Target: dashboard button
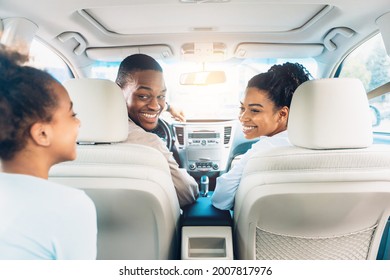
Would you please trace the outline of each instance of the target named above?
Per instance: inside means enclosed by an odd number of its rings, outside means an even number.
[[[191,170],[195,170],[196,169],[196,165],[192,163],[189,165],[189,169]]]

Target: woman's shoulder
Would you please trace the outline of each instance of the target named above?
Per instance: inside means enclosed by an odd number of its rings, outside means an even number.
[[[279,133],[272,136],[264,136],[260,137],[259,141],[252,145],[252,147],[255,150],[273,147],[282,146],[287,146],[291,145],[288,138],[288,134],[287,131],[284,131]]]

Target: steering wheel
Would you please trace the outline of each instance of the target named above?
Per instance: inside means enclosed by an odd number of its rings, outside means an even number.
[[[170,128],[167,122],[159,118],[157,127],[151,131],[150,131],[158,136],[165,142],[167,147],[169,151],[172,151],[173,143],[174,140],[173,133]]]
[[[151,131],[150,131],[158,136],[165,142],[168,149],[172,153],[175,160],[178,164],[179,168],[183,168],[183,165],[180,159],[180,157],[177,149],[175,145],[174,146],[175,138],[176,140],[174,130],[170,128],[169,124],[165,121],[159,118],[157,127]]]

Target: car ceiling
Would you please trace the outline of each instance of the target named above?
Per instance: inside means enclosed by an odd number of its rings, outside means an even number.
[[[119,60],[130,53],[140,52],[149,53],[157,58],[168,59],[188,59],[205,58],[205,52],[210,52],[221,59],[236,57],[250,57],[273,56],[277,57],[302,56],[316,56],[319,62],[331,65],[337,62],[331,60],[339,60],[354,45],[379,31],[375,20],[390,10],[390,0],[357,1],[353,0],[335,0],[331,1],[305,0],[278,1],[254,0],[163,0],[69,0],[65,1],[37,0],[30,2],[23,0],[0,0],[0,18],[5,22],[12,18],[25,18],[38,26],[37,36],[66,56],[74,64],[81,68],[89,63],[89,58],[111,59],[117,55]],[[80,45],[80,40],[83,48],[75,53],[75,48]]]

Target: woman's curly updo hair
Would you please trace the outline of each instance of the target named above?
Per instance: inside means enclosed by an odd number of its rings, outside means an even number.
[[[291,102],[293,94],[297,87],[304,82],[310,79],[311,75],[306,69],[305,67],[298,63],[292,63],[288,62],[281,65],[275,65],[271,67],[268,71],[257,75],[250,79],[246,88],[253,87],[263,91],[267,92],[269,99],[274,102],[276,109],[282,108],[284,106],[290,107]]]
[[[30,135],[30,129],[34,123],[39,121],[50,122],[57,104],[57,98],[53,91],[52,86],[56,81],[50,74],[32,67],[22,65],[28,60],[28,57],[17,52],[11,50],[0,44],[0,142],[0,159],[5,160],[9,160],[13,158],[15,154],[24,148]]]

